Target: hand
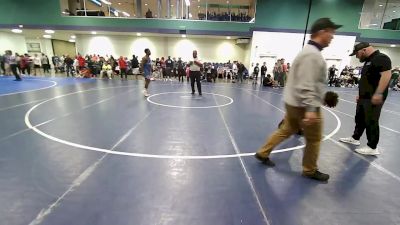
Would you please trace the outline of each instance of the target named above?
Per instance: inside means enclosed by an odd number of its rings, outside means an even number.
[[[316,122],[318,121],[318,117],[316,112],[306,112],[305,114],[305,118],[303,120],[304,124],[307,125],[311,125]]]
[[[381,94],[374,94],[371,101],[373,105],[379,105],[383,103],[383,95]]]
[[[359,96],[356,96],[356,101],[358,104],[359,100]]]

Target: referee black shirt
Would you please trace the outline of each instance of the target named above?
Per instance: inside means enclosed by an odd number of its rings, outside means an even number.
[[[381,76],[381,72],[388,71],[386,70],[391,70],[391,61],[389,57],[377,50],[371,54],[366,60],[362,69],[361,76],[359,83],[359,99],[371,99],[375,92],[378,87]],[[388,91],[387,87],[383,94],[383,99],[387,99]]]

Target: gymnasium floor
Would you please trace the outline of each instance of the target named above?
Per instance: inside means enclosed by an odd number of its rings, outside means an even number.
[[[319,162],[320,170],[332,176],[327,184],[300,177],[303,139],[295,135],[278,147],[272,158],[278,166],[268,169],[251,156],[276,127],[283,116],[282,90],[253,86],[249,84],[203,83],[203,98],[190,96],[190,85],[173,82],[151,82],[150,97],[146,100],[142,94],[143,81],[91,80],[69,78],[26,78],[21,82],[15,82],[9,77],[0,77],[0,224],[9,225],[261,225],[269,224],[286,225],[400,225],[400,150],[400,97],[399,93],[391,92],[381,116],[381,140],[379,145],[382,154],[377,157],[367,157],[354,153],[354,147],[336,142],[339,138],[351,135],[354,123],[356,89],[338,88],[341,100],[336,109],[324,111],[324,139]],[[364,136],[361,144],[367,144]]]

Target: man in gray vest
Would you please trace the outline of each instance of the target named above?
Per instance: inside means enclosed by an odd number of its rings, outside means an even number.
[[[284,100],[286,109],[286,113],[283,126],[281,127],[267,139],[266,143],[259,149],[255,156],[259,161],[268,166],[276,165],[270,160],[269,156],[275,146],[302,129],[306,142],[302,163],[303,169],[303,176],[320,181],[327,181],[330,175],[319,172],[317,164],[322,136],[322,125],[321,108],[325,103],[325,93],[327,74],[327,68],[326,63],[321,53],[324,47],[328,47],[336,31],[342,25],[336,25],[328,18],[320,18],[312,24],[311,33],[311,39],[303,49],[297,56],[293,62],[284,92]]]

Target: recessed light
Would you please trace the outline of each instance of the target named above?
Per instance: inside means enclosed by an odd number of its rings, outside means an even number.
[[[76,41],[74,39],[70,39],[69,42],[74,43]]]
[[[123,3],[118,3],[118,5],[121,5]]]
[[[148,6],[147,2],[146,4],[145,2],[145,6]]]
[[[92,32],[90,33],[94,35],[98,33],[96,31],[92,31]]]
[[[19,25],[19,28],[23,28],[23,25]]]
[[[379,7],[382,7],[384,5],[380,4]]]
[[[48,35],[43,35],[44,38],[49,38],[47,39],[52,38],[52,36],[47,34]]]
[[[45,30],[45,33],[50,34],[52,34],[56,32],[53,30]]]
[[[389,46],[391,47],[395,47],[397,46],[393,44],[391,45]]]
[[[11,31],[14,33],[21,33],[24,32],[20,29],[12,29]]]
[[[137,33],[137,36],[141,36],[142,34],[141,33]]]
[[[106,0],[101,0],[102,2],[108,5],[111,5],[112,3]]]
[[[182,36],[182,38],[186,38],[187,37],[184,33]]]
[[[76,37],[77,36],[73,35],[72,34],[71,39],[75,39]]]

